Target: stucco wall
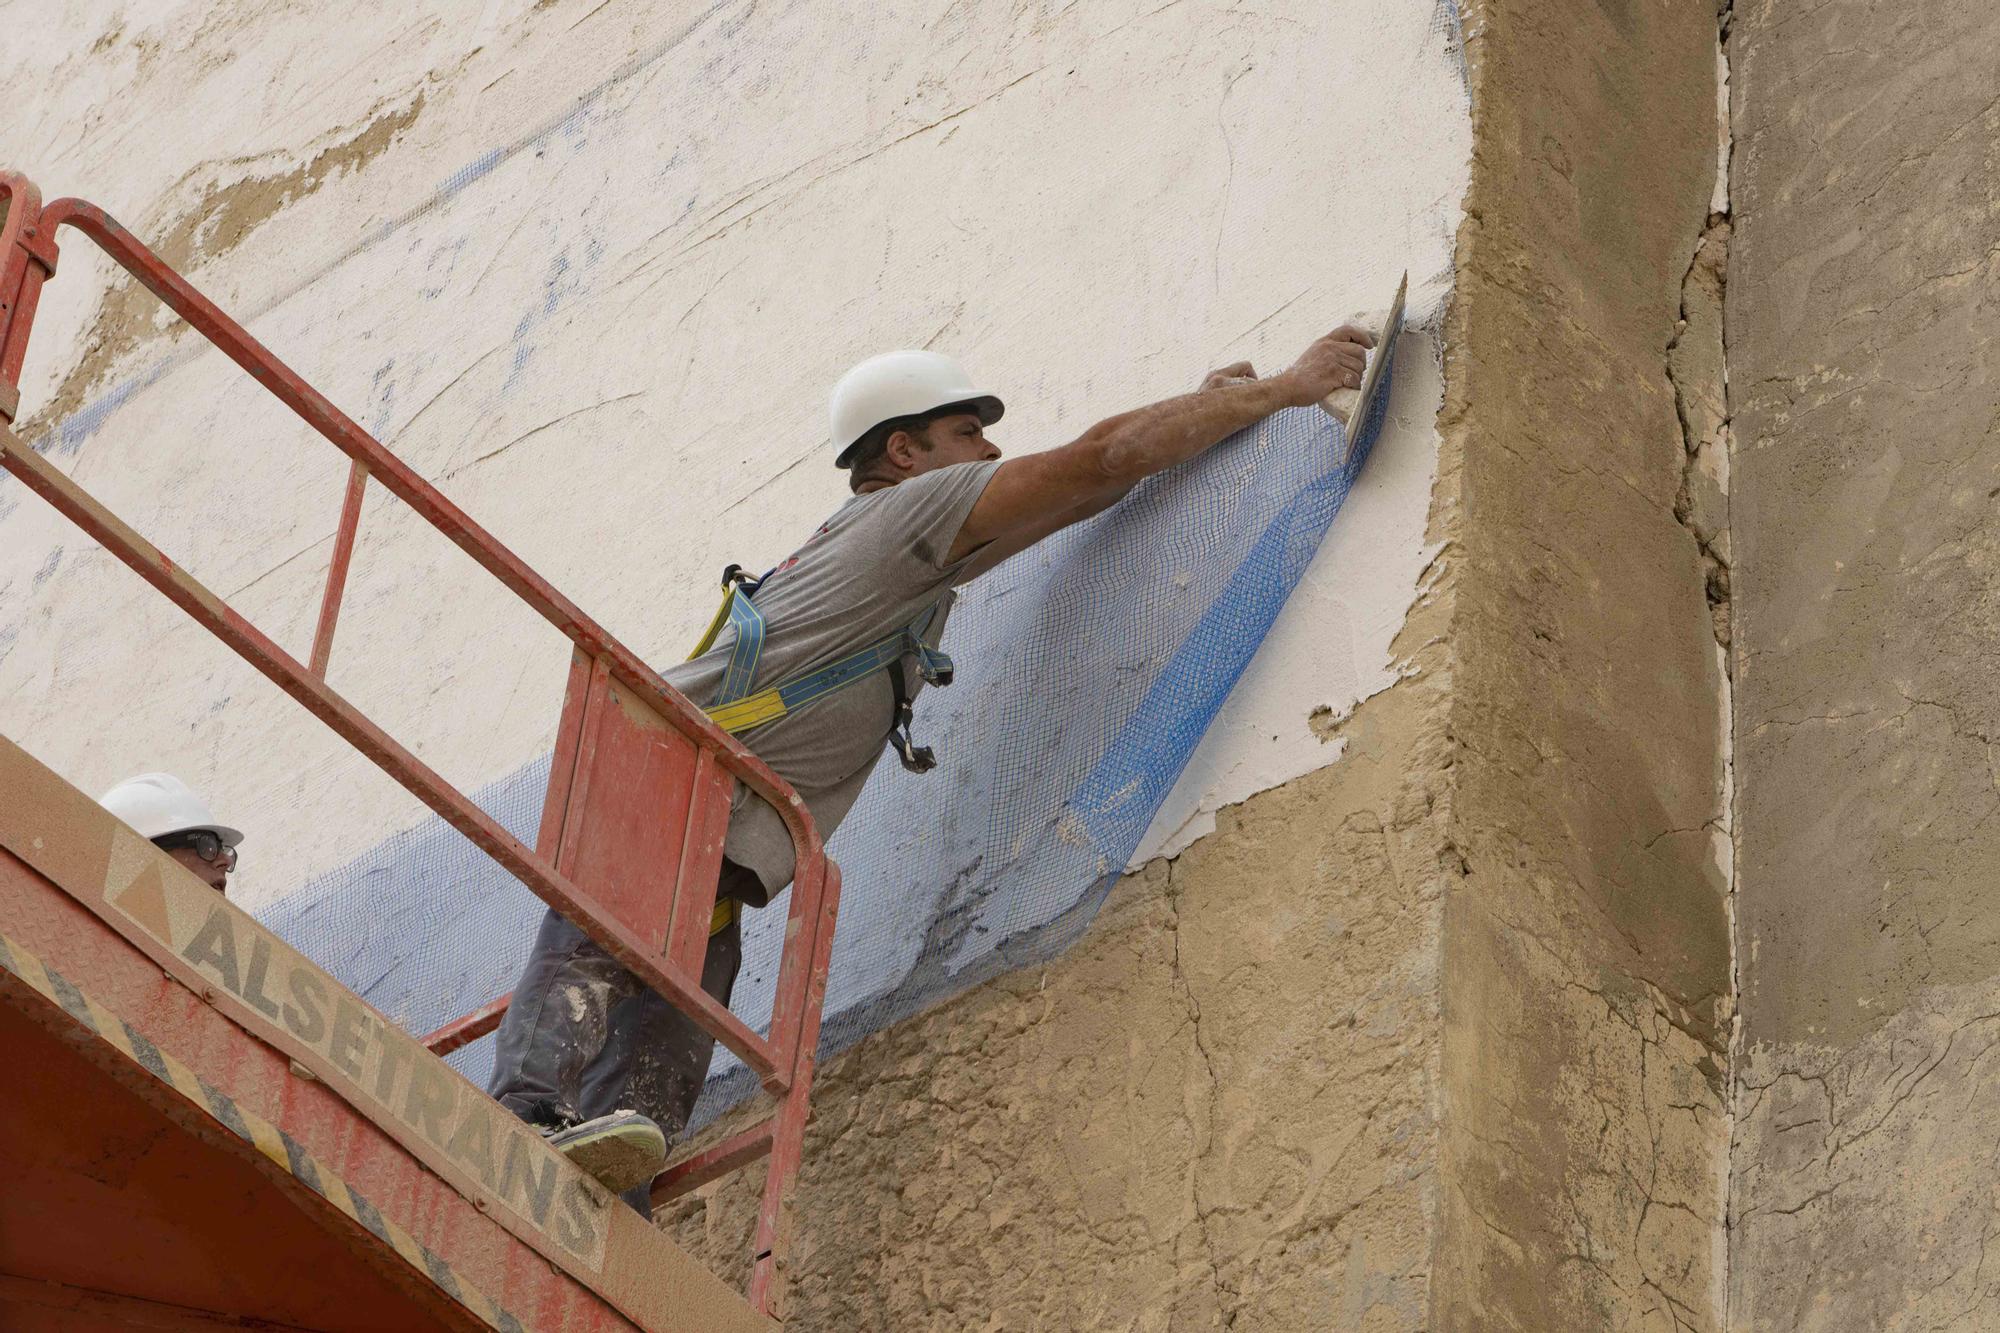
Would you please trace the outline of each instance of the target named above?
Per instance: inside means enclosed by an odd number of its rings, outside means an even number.
[[[890,344],[954,350],[1011,397],[1004,446],[1050,447],[1109,412],[1192,385],[1206,367],[1246,356],[1269,370],[1347,313],[1379,307],[1408,267],[1415,317],[1435,327],[1448,293],[1470,131],[1460,67],[1432,0],[889,6],[860,23],[823,5],[492,3],[479,10],[127,2],[103,9],[34,7],[0,56],[0,78],[36,91],[30,116],[0,125],[0,160],[110,207],[447,493],[647,657],[670,660],[712,611],[712,570],[781,556],[843,493],[820,457],[824,389],[851,359]],[[1073,953],[866,1042],[827,1071],[800,1197],[797,1308],[801,1327],[1424,1327],[1436,1202],[1441,876],[1451,486],[1437,484],[1435,340],[1411,339],[1391,427],[1315,565],[1165,808],[1110,914]],[[251,831],[238,893],[265,904],[422,812],[11,481],[0,481],[0,727],[90,791],[138,768],[173,767]],[[306,646],[345,464],[173,331],[72,241],[48,293],[24,385],[23,433],[285,644]],[[370,503],[330,678],[467,789],[514,769],[549,745],[566,654],[451,550],[379,500]],[[678,1223],[728,1265],[744,1255],[727,1191]]]
[[[797,1196],[791,1318],[799,1329],[1239,1330],[1426,1329],[1438,1181],[1439,919],[1446,869],[1439,859],[1448,782],[1442,598],[1411,623],[1423,675],[1372,700],[1340,727],[1348,748],[1341,763],[1225,811],[1216,832],[1125,880],[1087,938],[1059,962],[1002,980],[861,1043],[822,1072]],[[756,1180],[737,1176],[671,1205],[662,1215],[680,1242],[727,1274],[742,1269],[756,1207]]]
[[[1461,518],[1454,544],[1452,863],[1445,899],[1440,1232],[1434,1282],[1435,1328],[1461,1329],[1721,1328],[1727,1128],[1723,1077],[1731,1018],[1722,650],[1709,597],[1712,560],[1681,501],[1700,443],[1685,432],[1671,349],[1698,321],[1681,319],[1717,190],[1717,28],[1711,6],[1611,0],[1592,6],[1493,0],[1469,11],[1475,104],[1474,164],[1446,357],[1445,460],[1459,471]]]
[[[800,1328],[1974,1328],[1989,1323],[2000,1281],[1983,1270],[1996,1199],[1991,1102],[2000,916],[1984,907],[1995,861],[1993,526],[2000,28],[1989,4],[1744,1],[1716,7],[1651,0],[1484,0],[1466,12],[1474,117],[1428,3],[895,5],[858,26],[817,6],[489,3],[479,13],[129,0],[12,14],[0,76],[34,93],[0,129],[0,160],[109,205],[641,652],[666,658],[707,615],[706,570],[777,554],[839,496],[815,457],[824,384],[865,350],[928,339],[1015,395],[1004,443],[1037,448],[1240,354],[1270,364],[1413,268],[1419,314],[1444,323],[1443,382],[1423,376],[1331,539],[1095,929],[1073,952],[871,1038],[826,1068],[796,1216],[795,1312]],[[90,789],[138,767],[176,766],[254,828],[243,892],[265,902],[419,812],[20,490],[0,481],[0,727]],[[53,456],[285,640],[303,646],[339,495],[340,463],[169,331],[74,244],[46,303],[23,403]],[[441,545],[373,506],[333,677],[469,787],[547,747],[563,654]],[[740,1262],[750,1204],[736,1181],[676,1206],[668,1222],[722,1268]],[[1717,126],[1719,74],[1734,88],[1733,125]]]
[[[2000,826],[1992,741],[2000,722],[1995,497],[2000,491],[1997,258],[2000,254],[2000,10],[1975,0],[1894,7],[1843,0],[1811,7],[1738,0],[1735,11],[1737,238],[1729,274],[1729,343],[1738,452],[1734,509],[1738,654],[1737,753],[1743,1043],[1738,1073],[1732,1286],[1737,1326],[1746,1329],[1974,1329],[1994,1326],[2000,1271],[1986,1261],[2000,1185],[1993,1152],[2000,983]]]
[[[1347,1143],[1345,1105],[1319,1115],[1320,1084],[1277,1081],[1230,1109],[1240,1153],[1228,1212],[1214,1209],[1216,1175],[1202,1130],[1154,1097],[1131,1095],[1102,1143],[1040,1138],[1038,1126],[1094,1123],[1067,1083],[985,1064],[990,1045],[957,1034],[1038,1025],[1090,1070],[1133,1067],[1123,1031],[1077,1022],[1106,966],[1130,975],[1118,994],[1161,1033],[1148,1075],[1208,1088],[1216,1049],[1252,1076],[1288,1047],[1257,1024],[1203,1031],[1169,1040],[1181,978],[1162,932],[1188,957],[1187,903],[1229,881],[1273,810],[1337,819],[1361,796],[1346,765],[1253,801],[1156,884],[1137,879],[1092,942],[1121,953],[1074,957],[1014,991],[996,987],[850,1054],[828,1075],[839,1111],[821,1131],[832,1200],[805,1191],[801,1291],[820,1327],[929,1318],[993,1280],[991,1235],[1037,1280],[994,1313],[993,1327],[1429,1327],[1455,1330],[1726,1327],[1727,1066],[1731,1031],[1728,452],[1721,305],[1729,234],[1717,16],[1706,8],[1608,4],[1580,21],[1570,6],[1485,4],[1470,12],[1476,152],[1445,354],[1444,442],[1434,507],[1437,668],[1363,707],[1355,722],[1371,727],[1443,679],[1444,731],[1425,712],[1395,733],[1415,765],[1441,740],[1400,892],[1439,893],[1431,1116],[1407,1121],[1421,1136],[1384,1153],[1372,1124],[1304,1212],[1242,1201],[1274,1189],[1245,1167],[1304,1112],[1327,1144]],[[1324,1014],[1347,1012],[1345,985],[1382,968],[1373,950],[1316,971],[1291,1003],[1331,1065]],[[1405,1289],[1369,1257],[1420,1216],[1431,1226],[1423,1310],[1371,1295]],[[746,1227],[750,1200],[730,1185],[675,1212],[685,1242],[717,1246]],[[846,1238],[873,1224],[935,1262],[883,1265]],[[876,1088],[910,1082],[926,1092],[925,1117],[884,1117]],[[969,1183],[920,1180],[899,1153],[909,1143],[916,1162],[982,1162]],[[1380,1186],[1385,1167],[1433,1180],[1425,1197],[1395,1185],[1347,1218],[1356,1190]],[[1014,1199],[1052,1196],[1063,1219],[1022,1226]],[[1316,875],[1291,881],[1308,895],[1369,893],[1362,881],[1319,888]],[[1074,1156],[1118,1185],[1086,1191],[1068,1168]],[[1060,1257],[1091,1254],[1095,1279],[1079,1289]],[[1237,951],[1226,921],[1202,923],[1222,958]],[[1382,1074],[1347,1069],[1362,1098],[1381,1097]],[[1315,1239],[1296,1275],[1290,1242],[1302,1224]],[[1368,920],[1408,916],[1389,896],[1367,907]],[[1392,1079],[1389,1106],[1407,1105],[1414,1090]],[[1349,877],[1354,861],[1328,857],[1320,869]],[[1108,1221],[1135,1217],[1144,1227],[1098,1234]],[[1018,1127],[990,1113],[1031,1106]],[[1254,873],[1225,891],[1257,894]]]
[[[33,113],[0,126],[0,158],[109,207],[565,592],[651,660],[672,661],[705,623],[723,563],[774,564],[841,499],[840,478],[821,462],[825,391],[846,364],[882,347],[923,343],[955,352],[1014,404],[998,440],[1011,451],[1058,445],[1103,415],[1190,387],[1206,367],[1244,356],[1273,368],[1349,312],[1382,307],[1407,266],[1421,320],[1445,298],[1468,126],[1460,72],[1433,3],[890,5],[857,22],[824,5],[505,3],[466,8],[133,3],[33,8],[11,23],[2,71]],[[238,890],[252,904],[278,896],[423,812],[46,509],[0,497],[0,725],[86,789],[148,767],[175,767],[252,831]],[[304,652],[335,521],[345,462],[274,408],[233,368],[158,326],[149,298],[108,282],[86,245],[72,241],[47,292],[24,385],[23,431],[282,643]],[[556,636],[379,493],[369,505],[329,679],[465,789],[509,773],[549,747],[566,657]],[[1305,719],[1316,705],[1340,714],[1398,678],[1390,643],[1417,591],[1435,446],[1435,384],[1398,426],[1255,674],[1218,723],[1143,854],[1186,844],[1217,807],[1333,759]]]

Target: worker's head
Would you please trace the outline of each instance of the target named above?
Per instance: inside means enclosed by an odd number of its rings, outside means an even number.
[[[830,403],[831,431],[837,466],[850,471],[850,487],[856,491],[899,482],[946,465],[999,458],[999,449],[983,435],[986,428],[999,420],[1005,408],[1000,399],[975,388],[956,360],[928,351],[897,351],[874,356],[851,369],[835,386]]]
[[[849,457],[850,487],[857,492],[873,483],[892,485],[928,471],[959,463],[999,459],[1000,449],[985,437],[982,416],[965,405],[951,405],[932,413],[896,418],[873,427],[857,444]]]
[[[218,892],[226,892],[227,876],[237,863],[236,848],[243,836],[238,830],[218,823],[203,799],[176,776],[163,773],[149,773],[129,778],[102,795],[99,803]]]

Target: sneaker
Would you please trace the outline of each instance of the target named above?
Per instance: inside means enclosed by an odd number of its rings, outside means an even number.
[[[543,1127],[541,1131],[555,1149],[615,1194],[650,1181],[665,1167],[666,1139],[658,1125],[648,1117],[629,1110],[620,1110],[566,1128]]]

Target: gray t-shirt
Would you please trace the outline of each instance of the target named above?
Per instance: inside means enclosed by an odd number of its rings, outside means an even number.
[[[848,501],[799,549],[766,579],[753,600],[767,627],[752,692],[777,685],[857,651],[916,620],[928,606],[942,604],[927,637],[935,644],[968,559],[947,565],[943,560],[998,465],[997,461],[948,466]],[[863,679],[764,726],[741,733],[741,741],[801,795],[822,837],[829,837],[855,801],[881,754],[894,720],[893,689],[886,671],[873,671]],[[794,859],[791,838],[776,810],[739,787],[724,850],[729,859],[752,870],[773,893],[791,880]],[[737,636],[726,626],[708,652],[661,675],[700,707],[712,705]],[[906,657],[902,668],[913,694],[922,687],[914,661]]]

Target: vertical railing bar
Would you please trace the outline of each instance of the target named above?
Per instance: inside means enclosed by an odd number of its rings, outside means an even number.
[[[769,1036],[778,1068],[790,1068],[799,1054],[802,1028],[812,1019],[803,1009],[810,987],[813,956],[811,948],[793,946],[810,939],[825,897],[832,863],[822,855],[796,861],[785,935],[786,946],[780,954],[778,979],[774,988],[772,1020]]]
[[[780,1251],[789,1239],[786,1233],[792,1190],[803,1153],[803,1136],[810,1113],[810,1098],[841,890],[841,878],[837,864],[827,859],[816,912],[805,937],[787,941],[807,949],[809,978],[803,997],[803,1011],[796,1039],[796,1060],[790,1067],[791,1084],[773,1119],[769,1163],[753,1240],[753,1269],[746,1297],[753,1308],[769,1317],[782,1318],[783,1289],[776,1269]]]
[[[697,747],[680,855],[674,881],[677,890],[669,909],[664,948],[670,960],[692,972],[699,972],[704,964],[715,905],[719,897],[719,873],[706,870],[705,840],[712,832],[718,803],[714,779],[716,767],[713,751]],[[710,886],[705,893],[695,889],[696,882]]]
[[[5,214],[0,219],[0,419],[14,421],[19,407],[19,377],[42,283],[54,270],[57,254],[50,235],[42,229],[40,194],[32,182],[18,172],[0,172],[0,199],[4,199]]]
[[[332,556],[323,593],[322,604],[311,651],[309,670],[323,680],[327,672],[333,636],[340,609],[354,546],[369,470],[365,462],[355,458],[351,464]]]

